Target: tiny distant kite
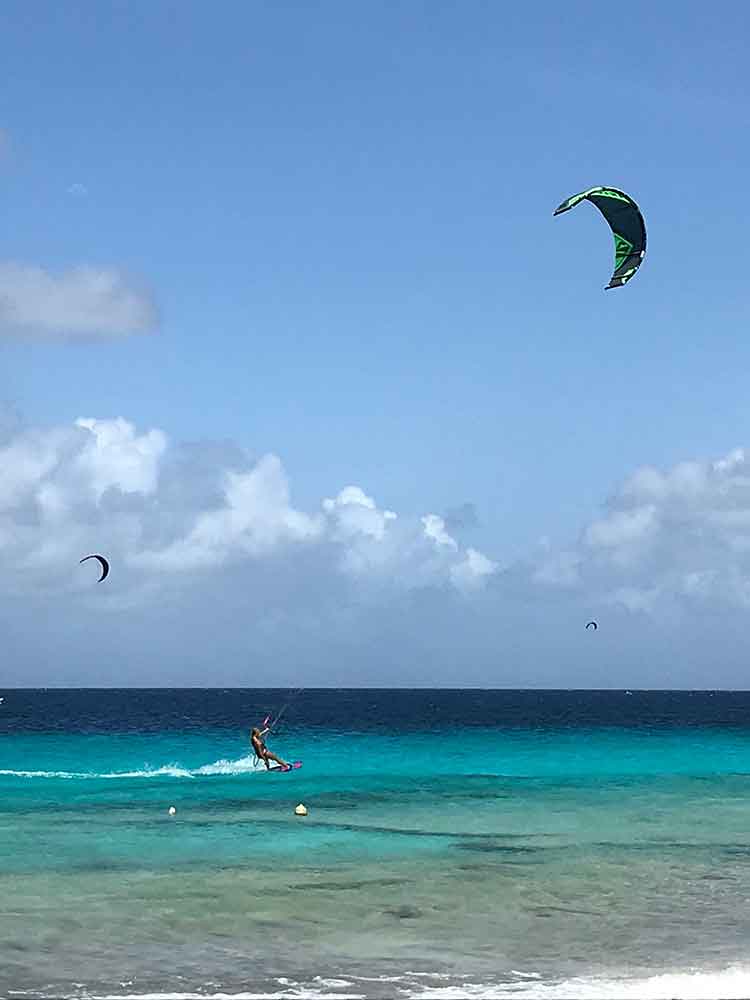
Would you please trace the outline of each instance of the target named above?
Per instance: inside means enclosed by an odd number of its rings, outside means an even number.
[[[101,555],[97,554],[92,554],[85,557],[79,561],[79,565],[90,559],[96,559],[100,564],[102,572],[98,582],[101,583],[108,576],[110,567],[107,559]]]
[[[622,287],[635,275],[645,255],[646,247],[646,232],[644,220],[637,204],[625,193],[617,189],[604,187],[594,187],[568,198],[554,211],[554,216],[560,215],[574,207],[584,200],[589,200],[598,208],[608,223],[613,233],[615,245],[615,268],[606,289]]]
[[[587,630],[593,627],[594,631],[598,629],[598,624],[594,621],[589,621],[585,626]]]

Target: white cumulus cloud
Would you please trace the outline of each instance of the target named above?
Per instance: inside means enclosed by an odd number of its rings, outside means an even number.
[[[429,514],[421,518],[424,531],[426,537],[432,539],[437,546],[444,546],[456,550],[458,545],[454,538],[451,537],[446,530],[445,522],[443,518],[434,514]]]
[[[606,513],[587,527],[579,547],[558,552],[545,551],[534,567],[532,575],[536,583],[588,590],[603,602],[618,604],[632,611],[657,612],[667,604],[673,608],[682,604],[694,612],[700,607],[750,607],[750,466],[744,449],[736,449],[715,461],[683,461],[664,471],[648,466],[636,470],[608,501]]]
[[[350,485],[341,490],[334,499],[326,498],[322,504],[324,511],[328,514],[333,534],[340,538],[350,538],[359,534],[372,537],[380,541],[384,539],[388,522],[397,519],[394,511],[378,509],[376,502],[359,487]]]
[[[498,564],[473,548],[468,548],[463,559],[452,567],[450,571],[451,579],[455,585],[461,589],[470,590],[481,587],[485,579],[495,573],[498,569]]]
[[[0,264],[0,335],[36,338],[94,337],[112,337],[144,332],[154,328],[157,322],[157,312],[152,298],[144,292],[133,287],[119,270],[93,267],[78,267],[56,275],[40,267],[7,262]]]
[[[179,538],[163,549],[144,552],[131,558],[132,564],[148,568],[176,571],[217,566],[229,560],[263,555],[285,544],[309,541],[319,536],[322,529],[321,521],[291,507],[287,478],[277,456],[267,455],[245,473],[229,472],[224,475],[223,502],[219,508],[197,513],[193,527],[185,537]]]
[[[0,449],[0,584],[20,590],[37,585],[45,587],[74,576],[80,553],[94,549],[106,552],[114,568],[107,589],[114,593],[123,579],[134,595],[139,589],[152,600],[155,588],[168,593],[175,580],[179,588],[229,567],[248,574],[253,586],[262,586],[266,567],[293,566],[312,552],[321,587],[336,586],[335,580],[389,587],[396,592],[415,587],[448,585],[463,590],[479,586],[496,570],[493,562],[474,549],[463,550],[446,532],[442,519],[434,515],[410,519],[381,506],[359,486],[349,485],[309,513],[293,504],[288,478],[279,458],[269,454],[254,462],[234,456],[229,467],[192,451],[171,446],[165,433],[157,429],[140,431],[126,419],[79,418],[69,427],[15,431]]]
[[[121,418],[113,420],[99,420],[88,418],[79,418],[74,425],[90,433],[75,459],[75,465],[90,485],[98,500],[108,488],[115,487],[126,493],[151,493],[156,489],[159,462],[167,447],[167,437],[162,431],[153,429],[139,436],[133,425]]]

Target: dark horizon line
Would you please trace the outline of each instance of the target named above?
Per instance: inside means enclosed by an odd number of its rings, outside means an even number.
[[[613,687],[498,687],[482,686],[460,687],[434,686],[361,686],[350,687],[332,686],[256,686],[250,687],[226,685],[199,686],[195,685],[166,686],[72,686],[52,685],[32,687],[9,686],[0,687],[0,691],[40,692],[45,691],[75,691],[79,692],[98,691],[124,692],[141,691],[297,691],[321,692],[396,691],[412,692],[416,691],[479,692],[491,691],[560,693],[593,692],[624,693],[750,693],[750,688],[635,688]]]

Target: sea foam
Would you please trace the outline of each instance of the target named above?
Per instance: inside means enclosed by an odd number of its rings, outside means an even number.
[[[511,982],[444,982],[454,977],[447,975],[420,973],[376,977],[352,976],[345,980],[317,977],[314,984],[279,979],[281,989],[264,992],[249,991],[231,992],[164,992],[90,995],[88,1000],[367,1000],[370,991],[365,984],[377,982],[381,987],[391,984],[393,1000],[524,1000],[745,1000],[750,994],[750,969],[734,966],[721,971],[689,971],[629,979],[601,977],[579,977],[553,982],[528,979],[536,974],[514,973],[522,980]],[[417,980],[440,979],[442,985],[428,985]]]
[[[84,780],[98,779],[102,780],[164,777],[185,778],[193,778],[201,776],[234,775],[253,773],[264,770],[257,767],[252,756],[248,756],[235,760],[222,759],[195,769],[188,769],[176,763],[170,763],[156,767],[121,771],[93,772],[26,770],[0,769],[0,777]]]

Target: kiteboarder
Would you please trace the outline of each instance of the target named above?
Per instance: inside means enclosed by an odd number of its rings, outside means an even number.
[[[274,761],[284,769],[289,770],[292,766],[267,749],[262,737],[269,732],[270,727],[267,726],[260,731],[256,726],[252,730],[250,740],[257,759],[265,762],[266,769],[270,769],[270,761]]]

